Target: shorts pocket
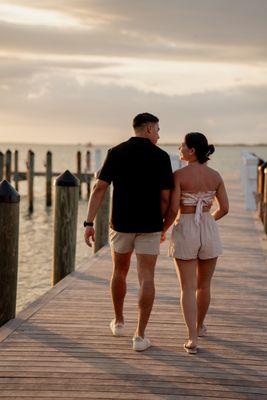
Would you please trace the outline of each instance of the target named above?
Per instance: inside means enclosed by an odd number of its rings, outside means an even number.
[[[109,230],[109,238],[111,242],[115,237],[117,233],[116,231],[111,228]]]

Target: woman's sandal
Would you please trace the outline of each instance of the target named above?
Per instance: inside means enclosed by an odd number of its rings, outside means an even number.
[[[198,335],[199,337],[203,337],[207,335],[207,329],[205,325],[203,324],[199,331]]]
[[[189,354],[197,354],[198,350],[198,347],[196,346],[192,347],[188,346],[187,345],[185,342],[184,347],[185,351]]]

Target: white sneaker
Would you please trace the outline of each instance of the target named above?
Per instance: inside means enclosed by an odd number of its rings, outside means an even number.
[[[115,323],[115,319],[113,319],[110,323],[110,328],[113,335],[113,336],[120,337],[118,336],[123,336],[124,332],[124,324],[122,323]]]
[[[151,344],[150,340],[146,337],[143,338],[139,336],[134,336],[132,340],[133,340],[133,350],[136,351],[143,351],[150,347],[151,345]]]

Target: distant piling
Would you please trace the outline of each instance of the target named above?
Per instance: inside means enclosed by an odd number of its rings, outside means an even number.
[[[27,188],[28,210],[30,213],[34,211],[34,177],[45,177],[46,181],[45,187],[46,205],[48,207],[52,205],[52,196],[53,192],[52,187],[52,183],[53,177],[59,176],[61,173],[60,171],[56,172],[52,170],[52,154],[49,150],[46,155],[46,161],[44,165],[46,167],[45,171],[35,171],[35,153],[31,150],[28,151],[26,162],[26,170],[19,170],[19,153],[16,149],[13,155],[9,149],[3,154],[0,150],[0,182],[5,179],[11,182],[13,178],[15,188],[18,192],[20,181],[27,181]],[[87,151],[86,156],[86,165],[83,172],[82,167],[82,152],[78,151],[76,157],[77,167],[77,171],[75,174],[80,181],[79,194],[79,198],[82,199],[82,184],[86,183],[87,197],[88,199],[90,195],[91,180],[94,175],[91,171],[91,155],[90,151]],[[100,153],[95,157],[98,159],[101,152],[97,152]],[[12,167],[13,159],[14,155],[14,168]]]
[[[11,177],[12,159],[12,152],[9,150],[7,150],[5,154],[5,179],[9,182],[11,182]]]
[[[79,178],[81,174],[81,151],[78,151],[77,154],[77,174]],[[79,187],[79,198],[81,198],[81,184]]]
[[[0,153],[0,183],[3,179],[4,175],[4,155],[1,151]]]
[[[263,221],[263,206],[264,188],[264,182],[265,180],[264,171],[267,166],[267,162],[265,162],[261,160],[263,162],[260,162],[258,167],[257,184],[257,209],[259,218]]]
[[[46,206],[48,207],[52,205],[52,155],[51,151],[47,151],[46,158],[46,165],[45,163],[46,169]]]
[[[267,168],[265,168],[264,171],[264,186],[263,203],[263,218],[264,230],[267,235]]]
[[[15,150],[14,155],[14,178],[15,188],[17,192],[19,189],[19,185],[18,181],[19,183],[18,175],[19,169],[18,165],[19,161],[19,155],[18,150]]]
[[[91,155],[90,151],[87,151],[86,154],[86,170],[87,174],[90,173],[91,169]],[[91,179],[88,175],[87,188],[87,201],[90,197],[91,189]]]
[[[34,206],[34,152],[31,150],[28,151],[27,169],[27,173],[28,193],[28,210],[30,213],[33,212]]]
[[[1,326],[11,319],[15,318],[16,306],[17,280],[18,262],[19,221],[19,210],[20,196],[7,180],[3,180],[0,184],[0,255],[1,253],[0,262],[0,326]]]
[[[55,198],[54,233],[54,254],[53,267],[52,284],[54,285],[75,269],[76,236],[77,228],[78,203],[79,199],[79,189],[80,183],[78,179],[67,170],[56,179],[55,185],[56,189]]]

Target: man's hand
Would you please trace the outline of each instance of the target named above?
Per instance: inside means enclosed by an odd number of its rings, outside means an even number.
[[[92,247],[92,243],[93,242],[95,241],[95,231],[93,227],[87,226],[85,229],[84,235],[85,243],[90,247]],[[92,242],[90,241],[92,240]]]
[[[161,238],[160,243],[163,243],[166,239],[166,232],[162,231],[161,236]]]

